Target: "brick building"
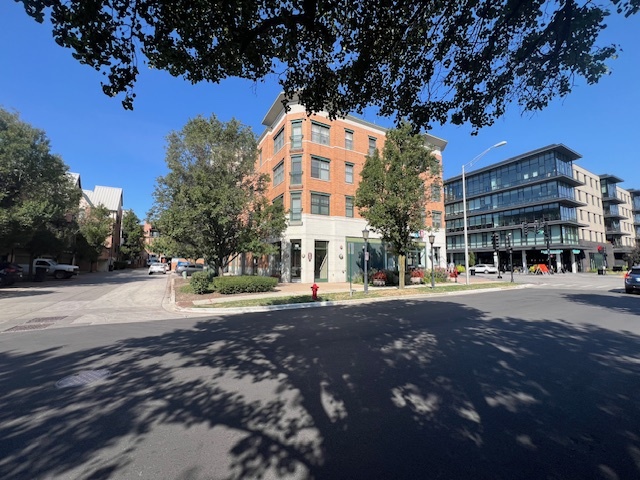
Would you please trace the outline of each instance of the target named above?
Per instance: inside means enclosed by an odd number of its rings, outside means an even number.
[[[366,155],[376,149],[383,150],[386,133],[385,128],[352,116],[331,120],[322,112],[307,117],[304,107],[295,100],[289,103],[290,110],[286,112],[282,103],[284,96],[280,94],[263,119],[265,130],[259,139],[260,152],[256,167],[258,171],[269,174],[271,181],[268,196],[273,201],[282,201],[288,214],[288,226],[277,246],[281,252],[264,265],[248,265],[243,257],[232,269],[241,273],[256,268],[263,274],[271,274],[286,282],[344,282],[362,271],[364,241],[361,235],[368,223],[359,214],[355,205],[355,196]],[[434,244],[435,265],[446,265],[442,184],[433,191],[435,201],[424,207],[432,214],[427,216],[427,225],[436,229],[436,240]],[[375,232],[371,232],[369,243],[370,249],[370,265],[374,268],[394,268],[395,262]],[[425,242],[420,238],[416,238],[418,248],[407,257],[408,267],[419,266],[430,268],[431,264],[425,256]],[[447,142],[431,135],[425,135],[425,143],[440,162]]]

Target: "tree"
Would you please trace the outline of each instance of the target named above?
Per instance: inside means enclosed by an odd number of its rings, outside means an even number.
[[[128,210],[124,212],[122,222],[122,229],[123,243],[120,248],[121,255],[125,261],[133,260],[139,257],[144,250],[144,231],[139,219],[133,210]]]
[[[398,2],[354,0],[347,9],[342,2],[283,2],[276,0],[209,1],[107,0],[22,0],[27,14],[41,23],[49,11],[56,43],[74,50],[73,57],[105,74],[104,93],[112,97],[124,93],[123,107],[133,109],[134,87],[139,71],[138,58],[146,57],[149,68],[164,70],[193,82],[208,81],[216,83],[232,75],[256,81],[275,72],[288,99],[296,94],[309,111],[327,110],[333,118],[371,105],[379,107],[382,116],[397,114],[398,119],[406,118],[419,128],[434,122],[460,124],[467,121],[477,128],[490,124],[514,101],[525,110],[541,110],[555,96],[569,94],[577,76],[592,84],[609,72],[605,62],[618,54],[616,45],[598,46],[597,41],[611,8],[629,17],[640,9],[640,0],[580,1],[462,0],[447,2],[412,0]]]
[[[180,254],[203,258],[221,273],[237,254],[244,252],[259,254],[273,253],[273,247],[268,243],[279,237],[287,226],[283,208],[280,202],[272,203],[264,196],[269,176],[253,172],[257,156],[257,141],[252,131],[234,119],[227,123],[222,123],[213,115],[208,119],[199,116],[189,120],[182,130],[169,134],[166,161],[170,172],[166,176],[159,178],[154,193],[154,205],[149,216],[160,232],[166,247],[177,245],[184,249]]]
[[[468,263],[470,267],[475,265],[476,264],[476,260],[475,253],[469,250]]]
[[[111,235],[113,227],[113,220],[111,217],[109,209],[103,205],[99,205],[88,208],[81,212],[78,222],[79,227],[78,252],[81,257],[90,261],[90,271],[92,271],[93,264],[97,261],[106,247],[106,240]]]
[[[636,246],[634,250],[628,254],[626,256],[625,260],[626,260],[629,267],[633,266],[634,265],[640,265],[640,246]]]
[[[0,254],[7,253],[16,248],[23,248],[36,255],[43,253],[54,253],[64,247],[64,231],[67,225],[67,217],[72,216],[77,210],[81,194],[80,190],[76,188],[68,175],[68,168],[60,157],[51,153],[49,141],[43,131],[39,130],[20,120],[19,116],[0,108]]]
[[[372,156],[367,156],[362,173],[362,178],[357,191],[355,202],[360,214],[366,219],[373,230],[380,234],[383,240],[391,245],[393,253],[398,255],[400,274],[400,288],[404,288],[405,255],[415,246],[412,234],[425,228],[425,217],[430,214],[426,210],[426,203],[430,196],[431,184],[439,181],[440,169],[439,162],[426,147],[424,137],[413,133],[411,124],[404,123],[397,129],[388,131],[382,157],[376,149]]]

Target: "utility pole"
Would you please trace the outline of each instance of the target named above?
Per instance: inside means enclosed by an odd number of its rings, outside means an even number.
[[[506,239],[506,244],[509,255],[510,276],[511,278],[510,279],[511,283],[514,283],[513,264],[513,255],[512,234],[508,232]]]
[[[547,252],[548,260],[548,264],[549,274],[553,273],[551,266],[550,240],[550,228],[551,228],[548,224],[546,220],[545,219],[544,226],[544,235],[546,243]]]

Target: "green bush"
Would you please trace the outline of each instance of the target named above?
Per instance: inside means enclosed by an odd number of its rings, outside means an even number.
[[[440,283],[448,282],[447,281],[449,275],[447,271],[447,269],[440,267],[436,267],[434,270],[434,276],[435,282]]]
[[[211,282],[211,277],[209,273],[205,272],[196,272],[191,275],[190,281],[190,285],[192,288],[194,293],[199,294],[203,294],[210,290],[209,286]]]
[[[217,277],[214,281],[214,286],[216,291],[222,294],[251,293],[272,291],[278,283],[277,279],[272,277],[258,276],[232,276],[228,277]]]
[[[466,273],[465,272],[465,266],[463,265],[456,265],[456,269],[458,274]]]

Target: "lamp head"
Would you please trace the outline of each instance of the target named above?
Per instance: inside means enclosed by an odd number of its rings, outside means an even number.
[[[365,228],[362,232],[362,236],[364,240],[368,240],[369,236],[369,231],[365,226]]]
[[[428,236],[429,242],[432,246],[435,241],[435,235],[433,234],[431,234]]]

